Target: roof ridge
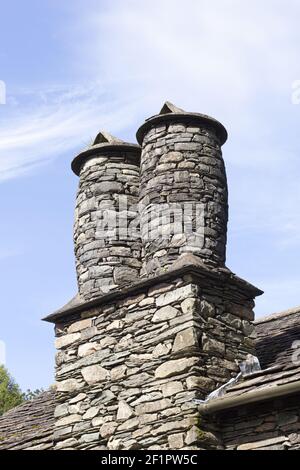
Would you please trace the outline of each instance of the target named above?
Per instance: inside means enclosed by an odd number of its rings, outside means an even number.
[[[293,314],[300,313],[300,306],[299,306],[280,312],[274,313],[258,319],[256,321],[255,319],[255,324],[259,324],[273,321]]]

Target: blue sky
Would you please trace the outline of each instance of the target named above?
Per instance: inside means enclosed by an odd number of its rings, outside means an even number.
[[[53,382],[54,356],[52,325],[41,322],[40,318],[65,304],[76,293],[76,284],[72,240],[72,227],[77,178],[70,170],[70,163],[74,155],[91,140],[100,129],[105,129],[124,139],[135,141],[135,131],[145,118],[157,113],[166,99],[187,110],[207,113],[219,119],[228,129],[229,139],[223,150],[227,169],[230,194],[230,216],[227,264],[233,271],[264,290],[265,295],[257,300],[257,317],[300,305],[299,249],[300,245],[299,130],[300,106],[292,102],[293,83],[300,79],[300,31],[298,25],[300,6],[298,1],[256,0],[247,3],[241,0],[162,0],[81,0],[26,0],[11,0],[1,3],[0,58],[0,77],[7,85],[7,104],[0,106],[0,208],[1,318],[0,339],[6,343],[7,366],[22,388],[46,387]]]

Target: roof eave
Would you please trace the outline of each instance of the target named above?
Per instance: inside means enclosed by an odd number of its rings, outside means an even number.
[[[234,408],[259,402],[271,400],[280,397],[289,395],[300,392],[300,381],[291,383],[285,384],[278,386],[279,385],[264,388],[257,390],[250,391],[238,396],[232,397],[224,397],[213,400],[199,405],[199,411],[204,414],[212,414]]]

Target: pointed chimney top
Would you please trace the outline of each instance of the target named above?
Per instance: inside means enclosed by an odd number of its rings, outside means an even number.
[[[101,155],[105,154],[106,156],[118,152],[127,152],[133,157],[139,160],[141,151],[140,146],[136,144],[128,143],[112,135],[105,131],[100,131],[97,135],[92,144],[91,144],[77,155],[72,162],[71,166],[74,173],[79,176],[82,165],[86,160],[96,155]]]
[[[122,140],[117,138],[105,131],[100,131],[97,135],[92,145],[93,146],[105,143],[113,144],[116,143],[125,143]]]
[[[180,108],[179,108],[170,102],[168,101],[166,101],[161,110],[159,114],[159,115],[175,113],[184,113],[184,110]]]
[[[161,110],[158,114],[147,119],[143,125],[139,128],[136,135],[138,141],[141,146],[146,132],[151,128],[151,127],[160,123],[168,123],[175,122],[179,123],[186,122],[197,122],[198,124],[215,128],[219,136],[221,144],[222,145],[226,142],[227,138],[227,132],[224,126],[220,122],[213,118],[207,115],[193,112],[187,112],[176,106],[172,102],[166,101],[163,106]]]

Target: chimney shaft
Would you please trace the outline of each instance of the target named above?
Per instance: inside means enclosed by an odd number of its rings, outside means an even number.
[[[137,133],[137,139],[142,146],[140,188],[140,210],[141,232],[143,247],[143,275],[154,275],[167,271],[180,256],[186,253],[193,253],[203,262],[216,267],[221,267],[225,265],[228,210],[228,199],[226,175],[221,149],[227,138],[227,131],[218,121],[205,115],[184,112],[170,103],[165,103],[160,114],[147,120]]]
[[[141,248],[136,226],[136,220],[138,213],[138,200],[140,149],[138,145],[128,144],[101,131],[96,138],[93,145],[78,155],[72,162],[72,169],[80,178],[75,213],[74,238],[76,265],[79,293],[84,300],[90,300],[107,293],[115,288],[130,284],[137,279],[141,264],[140,260]],[[134,225],[134,232],[130,232],[130,225]]]

